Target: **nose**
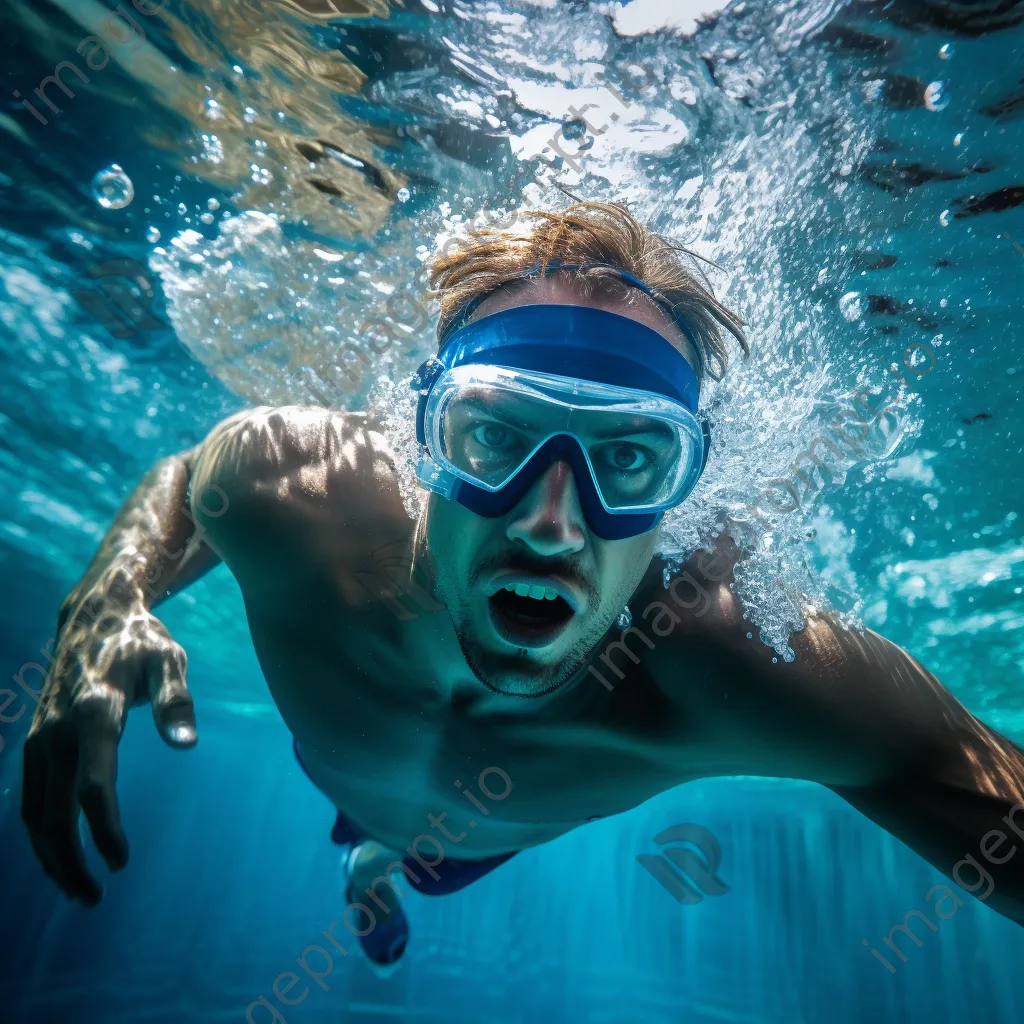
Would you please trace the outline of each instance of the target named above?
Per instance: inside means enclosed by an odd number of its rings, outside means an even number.
[[[557,556],[581,551],[585,544],[584,517],[571,465],[563,460],[552,464],[515,507],[505,534],[510,541],[520,540],[540,556]]]

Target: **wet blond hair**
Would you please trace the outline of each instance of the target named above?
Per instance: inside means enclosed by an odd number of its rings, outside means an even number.
[[[572,265],[598,263],[606,265],[557,272],[570,274],[588,299],[595,289],[608,296],[630,299],[639,291],[616,274],[615,267],[639,279],[650,288],[659,307],[690,337],[709,376],[719,381],[729,365],[724,330],[735,338],[745,354],[750,354],[741,319],[716,299],[702,274],[687,265],[688,250],[647,229],[621,204],[579,200],[562,211],[518,211],[511,225],[488,226],[452,240],[431,260],[428,296],[440,300],[439,339],[444,336],[472,302],[496,290],[524,280],[524,274],[537,267],[543,277],[551,260]]]

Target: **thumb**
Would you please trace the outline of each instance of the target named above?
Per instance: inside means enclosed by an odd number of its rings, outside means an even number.
[[[171,640],[149,654],[146,670],[149,693],[155,723],[161,736],[169,746],[181,749],[192,747],[198,742],[193,701],[185,682],[187,658],[183,649]]]

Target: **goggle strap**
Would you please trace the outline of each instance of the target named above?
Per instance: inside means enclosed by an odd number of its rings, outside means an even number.
[[[702,476],[708,461],[711,445],[711,433],[709,421],[705,416],[702,415],[697,418],[703,434],[703,450],[700,471],[698,475],[698,479]]]
[[[427,447],[427,440],[425,432],[425,413],[430,390],[437,379],[446,369],[445,364],[437,358],[432,356],[422,363],[410,381],[410,389],[419,393],[418,397],[416,417],[416,437],[419,444]]]

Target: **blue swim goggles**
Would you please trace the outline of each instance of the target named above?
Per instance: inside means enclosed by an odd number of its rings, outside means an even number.
[[[552,462],[567,461],[573,470],[584,514],[593,533],[611,541],[653,530],[664,511],[681,503],[697,484],[706,462],[710,441],[706,426],[697,417],[699,378],[682,354],[657,331],[631,318],[587,306],[539,303],[502,310],[452,332],[443,342],[437,357],[424,363],[411,384],[420,394],[416,424],[418,441],[425,447],[416,475],[423,486],[485,517],[499,517],[511,510]]]

